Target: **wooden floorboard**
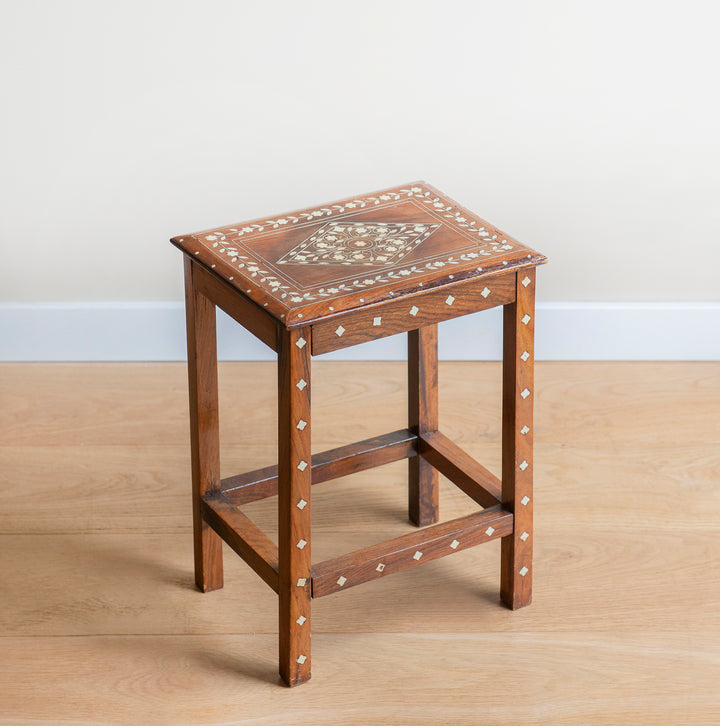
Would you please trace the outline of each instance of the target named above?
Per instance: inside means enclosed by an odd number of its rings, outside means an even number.
[[[292,692],[278,685],[276,595],[228,548],[224,590],[203,595],[193,588],[187,409],[184,366],[177,364],[3,364],[0,373],[0,724],[471,724],[714,724],[720,711],[720,529],[720,363],[542,363],[537,365],[535,588],[532,606],[512,613],[499,605],[499,543],[493,542],[313,602],[313,680]],[[313,487],[313,558],[316,562],[413,531],[406,518],[406,463],[402,461]],[[320,362],[314,368],[313,449],[318,452],[405,426],[404,364]],[[223,476],[273,464],[275,448],[275,367],[270,363],[220,365]],[[499,473],[500,369],[497,364],[443,363],[440,368],[441,430],[494,473]],[[440,521],[474,512],[477,506],[451,484],[441,481]],[[242,510],[276,542],[275,499],[252,503]]]

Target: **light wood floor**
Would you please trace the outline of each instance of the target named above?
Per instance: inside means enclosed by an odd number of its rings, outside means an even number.
[[[179,364],[0,365],[0,724],[513,724],[719,724],[720,712],[720,364],[546,364],[537,365],[535,590],[533,606],[513,613],[499,606],[499,542],[494,542],[313,602],[313,680],[293,690],[278,686],[276,595],[227,549],[225,590],[204,595],[193,588],[190,530],[188,437],[185,368]],[[332,447],[405,426],[404,364],[319,362],[314,365],[314,451]],[[313,488],[315,561],[406,532],[406,463],[401,462]],[[223,476],[273,463],[275,442],[274,364],[221,365]],[[499,470],[500,370],[498,364],[441,363],[441,428],[491,469]],[[441,517],[450,518],[474,510],[469,499],[443,481]],[[274,537],[274,498],[247,507],[251,517]]]

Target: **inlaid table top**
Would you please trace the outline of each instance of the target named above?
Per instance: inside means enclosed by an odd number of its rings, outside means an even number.
[[[171,242],[212,271],[288,327],[301,325],[357,308],[472,278],[544,263],[546,258],[467,210],[425,182],[413,183],[299,211],[172,238]]]

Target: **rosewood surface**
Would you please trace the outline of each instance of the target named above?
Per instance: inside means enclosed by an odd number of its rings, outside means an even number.
[[[172,243],[286,327],[301,326],[338,314],[429,288],[501,271],[507,272],[544,263],[545,258],[423,181],[411,183],[290,213],[280,214],[172,238]]]
[[[312,484],[316,484],[417,455],[417,436],[407,429],[400,430],[312,455],[311,472]],[[278,466],[271,466],[243,474],[226,478],[221,481],[221,488],[225,496],[235,504],[240,505],[277,495],[278,491],[277,476]]]
[[[402,536],[322,563],[312,568],[313,597],[321,597],[373,579],[388,575],[496,538],[509,535],[513,528],[513,514],[498,506],[416,531]]]
[[[223,587],[221,538],[278,594],[280,676],[290,686],[309,680],[311,672],[311,600],[501,537],[501,599],[510,608],[530,604],[532,588],[533,434],[535,269],[545,258],[498,230],[425,183],[419,182],[323,206],[172,239],[185,252],[185,265],[196,583],[204,591]],[[398,333],[408,333],[408,423],[405,429],[311,455],[311,357]],[[495,306],[503,306],[502,479],[495,476],[439,431],[438,368],[438,323]],[[217,305],[278,354],[278,465],[220,480],[215,309]],[[408,517],[420,530],[314,565],[311,558],[311,485],[405,458],[408,462]],[[485,510],[439,524],[438,480],[440,472]],[[277,546],[236,506],[278,495],[278,542]]]
[[[218,395],[216,329],[215,306],[197,289],[196,278],[199,268],[190,259],[185,258],[185,298],[187,333],[192,481],[195,578],[198,588],[206,592],[223,587],[223,570],[221,540],[206,522],[202,512],[202,499],[206,494],[220,491]]]

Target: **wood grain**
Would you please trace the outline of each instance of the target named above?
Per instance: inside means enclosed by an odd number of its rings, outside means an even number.
[[[11,724],[135,724],[139,713],[147,723],[178,724],[272,723],[282,726],[396,724],[403,726],[448,724],[474,726],[482,713],[482,723],[501,725],[616,726],[621,723],[654,726],[712,726],[720,707],[720,697],[716,686],[717,654],[682,632],[619,634],[609,633],[556,633],[412,634],[382,633],[316,635],[313,639],[317,655],[317,681],[309,687],[288,692],[277,688],[276,665],[271,655],[276,636],[252,634],[194,635],[185,637],[149,636],[6,639],[6,657],[0,660],[4,719]],[[478,682],[492,684],[492,688],[478,688]]]
[[[279,646],[280,676],[289,687],[308,681],[311,675],[311,483],[311,360],[307,329],[301,328],[283,332],[279,337],[278,364],[278,496],[279,604]]]
[[[220,493],[212,493],[202,498],[202,508],[204,519],[243,560],[276,592],[278,592],[278,550],[276,545],[247,517],[228,499]]]
[[[534,383],[535,269],[517,274],[515,302],[505,306],[503,313],[503,394],[502,417],[502,502],[515,516],[514,532],[502,540],[501,567],[501,597],[508,608],[515,609],[529,605],[532,600],[533,554],[533,512],[534,506],[533,481],[533,446],[534,424],[533,419]]]
[[[277,596],[236,555],[225,558],[226,588],[205,596],[194,589],[185,366],[178,364],[5,364],[0,367],[0,598],[0,705],[7,724],[135,723],[140,713],[146,722],[200,724],[271,720],[273,724],[476,724],[479,717],[492,724],[709,725],[720,710],[717,674],[720,670],[720,582],[712,574],[720,569],[720,429],[720,363],[537,363],[535,369],[535,574],[533,606],[511,613],[498,603],[499,543],[491,542],[355,588],[350,597],[324,597],[313,601],[315,677],[305,688],[287,692],[277,688]],[[318,452],[406,425],[406,363],[314,362],[313,437]],[[313,488],[313,558],[319,562],[414,530],[406,518],[406,464],[401,461]],[[275,365],[266,363],[220,363],[221,454],[227,475],[276,460]],[[500,471],[501,369],[497,363],[440,363],[441,430],[498,475]],[[440,479],[443,517],[455,519],[477,509],[458,488]],[[248,516],[273,539],[278,502],[269,499],[247,505]],[[340,416],[342,400],[353,406],[353,417]]]
[[[221,539],[208,525],[203,516],[202,499],[205,494],[220,491],[220,480],[218,396],[216,322],[215,306],[198,288],[196,280],[200,267],[186,256],[185,261],[185,303],[187,325],[188,375],[190,426],[195,574],[197,587],[205,592],[223,587],[223,569]]]
[[[501,483],[499,479],[442,433],[437,431],[420,434],[419,446],[420,456],[444,475],[479,505],[485,507],[490,507],[499,503],[501,499]]]
[[[313,324],[313,355],[325,353],[384,337],[413,330],[419,327],[428,326],[510,302],[515,296],[515,275],[511,273],[487,275],[474,279],[449,283],[435,289],[419,289],[396,300],[391,299],[374,305],[364,305],[358,309],[334,316],[329,320]]]
[[[439,420],[438,381],[438,325],[428,325],[408,332],[408,428],[417,436],[437,429]],[[439,507],[438,472],[425,460],[417,456],[408,460],[408,508],[410,521],[419,526],[431,524],[438,521]]]
[[[322,562],[312,568],[313,598],[330,594],[434,560],[511,533],[513,516],[499,505],[480,512],[422,529],[418,531]]]
[[[546,258],[509,236],[424,181],[281,215],[273,220],[256,220],[172,238],[172,243],[229,287],[233,287],[258,310],[269,313],[283,327],[302,327],[369,305],[411,295],[417,291],[501,272],[512,272],[546,263]]]
[[[417,455],[417,436],[407,429],[400,430],[312,455],[311,477],[313,485]],[[278,466],[270,466],[265,468],[226,478],[221,481],[221,490],[237,506],[276,495],[278,490],[277,478]]]
[[[240,291],[236,290],[227,282],[199,263],[195,263],[195,283],[199,291],[256,337],[273,350],[277,350],[278,323],[261,307],[257,305]]]

